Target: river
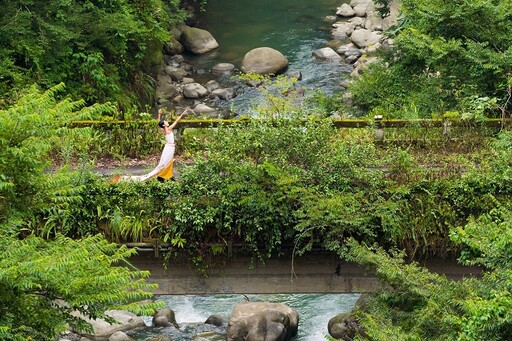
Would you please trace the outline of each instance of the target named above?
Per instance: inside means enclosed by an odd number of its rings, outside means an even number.
[[[289,62],[288,72],[300,71],[302,75],[302,81],[298,84],[306,90],[320,90],[326,94],[330,94],[340,89],[340,81],[352,70],[352,66],[342,63],[332,63],[316,60],[311,56],[314,50],[325,47],[330,39],[330,27],[332,23],[325,20],[325,16],[334,15],[337,7],[345,1],[335,0],[222,0],[211,0],[205,6],[205,11],[199,14],[197,27],[208,30],[216,39],[220,46],[216,51],[200,56],[189,56],[187,61],[199,68],[209,70],[213,65],[223,62],[233,63],[238,68],[245,54],[253,48],[265,46],[277,49],[287,57]],[[252,105],[252,99],[257,95],[256,90],[236,84],[238,96],[231,102],[223,105],[233,105],[237,112],[243,111]]]
[[[167,307],[173,310],[176,315],[176,320],[180,326],[179,332],[171,328],[157,329],[149,328],[131,335],[136,341],[148,341],[155,336],[164,334],[171,335],[174,341],[193,340],[194,335],[205,330],[210,330],[222,333],[221,329],[212,326],[208,328],[203,324],[210,315],[219,315],[228,318],[234,305],[245,300],[244,296],[235,294],[219,294],[215,295],[161,295],[156,298],[165,302]],[[360,294],[352,294],[251,294],[245,296],[251,301],[266,301],[283,303],[296,310],[299,314],[299,332],[294,341],[318,341],[325,340],[324,336],[328,334],[327,329],[327,324],[330,318],[341,312],[351,311]],[[146,317],[146,324],[151,325],[151,317]]]

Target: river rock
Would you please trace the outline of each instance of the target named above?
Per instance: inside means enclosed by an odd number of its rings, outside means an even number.
[[[357,48],[353,43],[350,43],[339,46],[336,50],[336,52],[341,55],[343,55],[349,50],[353,49],[357,49]]]
[[[282,53],[269,47],[259,47],[261,48],[256,48],[246,53],[241,63],[241,70],[245,73],[254,73],[264,75],[278,74],[284,72],[288,66],[288,60]]]
[[[188,63],[182,62],[180,65],[181,68],[186,71],[190,74],[191,74],[195,73],[196,69],[193,65]]]
[[[377,57],[373,57],[366,56],[359,58],[354,64],[354,69],[351,74],[352,77],[356,77],[364,73],[365,69],[371,64],[376,62],[378,59]]]
[[[360,327],[356,318],[354,317],[352,312],[348,312],[344,313],[341,313],[330,319],[328,323],[328,331],[331,336],[336,339],[347,340],[353,340],[356,335],[364,335],[364,330]]]
[[[227,341],[248,341],[271,340],[289,340],[297,334],[298,330],[299,315],[296,311],[281,303],[259,302],[243,302],[234,306],[228,325],[227,336]]]
[[[398,21],[399,6],[399,2],[396,0],[392,0],[390,3],[390,14],[383,19],[375,8],[375,4],[372,2],[369,3],[367,7],[367,11],[365,27],[366,29],[380,31],[384,31],[392,27],[397,25]]]
[[[204,104],[200,103],[193,108],[194,113],[197,114],[206,114],[210,115],[217,114],[217,111],[214,109]]]
[[[354,48],[350,49],[348,49],[344,52],[344,56],[348,59],[350,58],[354,62],[361,57],[362,53],[360,49]]]
[[[171,60],[179,65],[181,63],[184,61],[184,57],[181,55],[176,55],[174,56],[173,56],[169,59]]]
[[[205,30],[193,27],[186,27],[182,32],[180,40],[186,50],[195,54],[203,54],[213,50],[219,47],[219,44],[211,34],[211,33]]]
[[[230,100],[236,97],[236,92],[234,88],[221,88],[214,90],[210,95],[210,97],[218,98],[224,100]]]
[[[355,313],[359,310],[365,310],[369,297],[368,295],[364,294],[359,297],[354,307],[350,312],[344,312],[337,315],[330,319],[328,323],[328,331],[331,336],[336,339],[347,340],[353,340],[356,335],[367,336],[363,328],[359,325],[358,320],[355,316]]]
[[[217,315],[211,315],[205,322],[205,324],[210,324],[219,327],[223,327],[227,326],[228,322],[228,321],[225,317]]]
[[[195,99],[207,96],[208,94],[208,90],[200,84],[198,83],[188,83],[190,84],[185,84],[183,87],[183,95],[187,98],[191,99]]]
[[[197,82],[192,78],[188,77],[184,77],[181,82],[182,82],[183,85],[195,83]]]
[[[246,85],[254,88],[258,87],[263,84],[263,80],[259,79],[246,79],[248,80],[244,80],[244,81]]]
[[[157,101],[162,100],[171,100],[176,94],[177,90],[176,86],[171,77],[165,74],[159,74],[157,77],[157,84],[155,93],[155,97]]]
[[[218,63],[212,67],[212,73],[217,75],[219,74],[230,73],[234,71],[235,70],[235,66],[233,64],[229,63]]]
[[[364,48],[370,45],[376,44],[376,43],[380,42],[383,38],[382,34],[377,32],[371,31],[367,29],[356,29],[352,34],[350,38],[353,43],[357,46],[361,48]]]
[[[329,47],[325,47],[325,48],[318,49],[314,51],[312,53],[315,58],[324,60],[335,61],[339,61],[341,60],[341,56],[337,53],[333,49]]]
[[[169,309],[162,309],[158,311],[153,315],[152,324],[155,327],[172,327],[179,328],[175,318],[175,314],[173,310]]]
[[[110,310],[105,312],[106,315],[113,318],[118,323],[111,324],[102,319],[89,319],[82,317],[81,318],[87,321],[93,327],[93,334],[84,333],[83,336],[92,340],[99,341],[107,341],[109,337],[117,331],[127,331],[146,326],[144,322],[141,318],[130,312],[118,310]]]
[[[173,56],[178,55],[184,52],[184,48],[182,44],[177,40],[175,38],[171,38],[169,43],[168,43],[164,45],[164,50],[165,54]]]
[[[342,17],[352,17],[356,14],[355,13],[353,9],[350,5],[345,3],[346,4],[343,4],[339,7],[337,9],[336,15]]]
[[[355,17],[350,19],[349,18],[348,23],[349,23],[353,25],[354,29],[356,28],[361,29],[359,28],[363,28],[365,21],[365,19],[361,17]]]
[[[343,40],[347,37],[351,35],[355,28],[354,24],[350,22],[339,22],[332,24],[332,26],[333,30],[331,32],[331,36],[335,39]]]
[[[291,71],[287,73],[287,76],[298,81],[302,80],[302,72],[297,70],[298,71]]]
[[[165,74],[166,74],[171,77],[173,81],[182,81],[184,77],[188,75],[188,72],[183,69],[179,67],[173,66],[166,66],[164,69]]]
[[[357,62],[361,55],[361,52],[358,50],[350,50],[352,51],[347,51],[345,54],[345,61],[350,64],[353,64]]]
[[[215,80],[211,80],[204,84],[204,86],[209,92],[213,92],[215,90],[220,88],[221,87],[219,83]]]
[[[369,54],[373,54],[377,52],[382,46],[383,45],[379,42],[365,48],[365,53]]]
[[[367,9],[368,5],[366,4],[359,4],[354,7],[353,8],[355,16],[360,17],[365,17],[367,14]]]
[[[178,27],[174,26],[170,29],[170,33],[172,36],[174,38],[179,41],[181,37],[182,31],[182,30],[187,26],[183,24],[179,24]]]
[[[121,331],[118,331],[114,333],[108,338],[108,341],[135,341],[134,339],[128,336],[128,335]]]

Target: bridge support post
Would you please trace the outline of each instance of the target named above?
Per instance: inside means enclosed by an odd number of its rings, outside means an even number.
[[[375,115],[374,118],[376,131],[375,129],[375,141],[379,143],[382,143],[384,140],[384,132],[382,122],[383,116],[381,115]]]

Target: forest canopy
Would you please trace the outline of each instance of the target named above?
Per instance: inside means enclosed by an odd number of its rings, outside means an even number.
[[[130,1],[126,0],[104,1],[98,0],[76,1],[61,0],[49,1],[25,0],[18,1],[2,0],[0,18],[0,97],[5,98],[13,95],[31,84],[36,83],[43,88],[49,88],[63,82],[71,95],[78,99],[84,99],[89,103],[112,101],[125,108],[147,102],[152,95],[154,81],[151,73],[154,68],[155,63],[159,63],[163,44],[170,39],[169,26],[184,18],[184,12],[179,9],[179,0],[140,0]]]
[[[478,0],[457,0],[451,1],[429,0],[401,0],[401,10],[402,18],[396,28],[387,32],[394,40],[393,46],[382,54],[383,62],[374,64],[351,88],[354,102],[364,112],[404,118],[430,117],[439,113],[456,112],[468,118],[498,117],[511,109],[510,99],[512,82],[512,1]],[[389,5],[390,1],[386,0],[375,1],[384,5]]]

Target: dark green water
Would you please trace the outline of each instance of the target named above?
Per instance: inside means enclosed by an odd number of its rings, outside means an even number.
[[[132,335],[136,341],[147,341],[158,335],[171,335],[174,341],[193,340],[195,335],[206,330],[210,330],[222,333],[226,332],[219,328],[203,325],[204,321],[211,315],[229,316],[235,304],[243,302],[245,298],[241,295],[233,294],[220,294],[216,295],[166,295],[158,296],[158,299],[164,301],[167,307],[173,310],[176,315],[176,320],[180,326],[180,331],[168,328],[150,328]],[[325,340],[324,336],[328,334],[327,325],[329,319],[338,313],[350,311],[359,297],[359,294],[255,294],[246,296],[252,301],[266,301],[285,304],[299,312],[299,331],[295,341],[320,341]],[[147,317],[146,324],[151,325],[151,318]]]
[[[330,63],[316,60],[311,56],[314,50],[325,47],[330,39],[330,29],[332,22],[325,21],[325,17],[329,15],[335,15],[336,8],[346,1],[334,0],[212,0],[207,3],[205,12],[199,15],[197,27],[208,30],[216,39],[220,46],[216,51],[203,56],[191,57],[190,62],[199,67],[207,70],[217,63],[224,62],[232,63],[238,68],[245,54],[253,48],[266,46],[276,49],[285,55],[289,61],[288,71],[301,71],[303,79],[299,85],[308,90],[321,90],[326,93],[331,93],[339,89],[340,82],[352,68],[344,63]],[[238,89],[239,96],[234,102],[235,106],[246,107],[248,100],[255,94],[245,89]]]

